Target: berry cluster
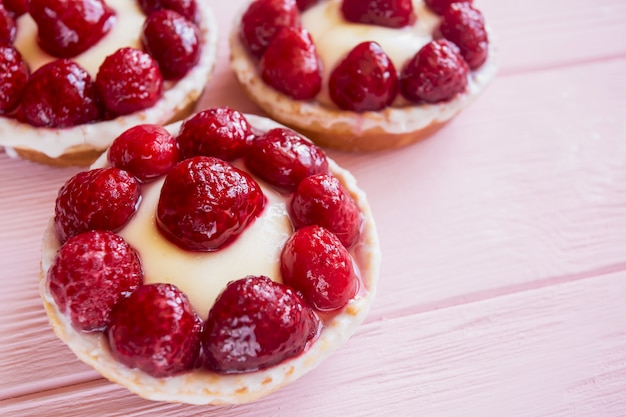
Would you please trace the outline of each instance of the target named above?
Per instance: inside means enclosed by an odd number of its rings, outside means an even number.
[[[60,310],[78,331],[105,332],[113,355],[119,362],[157,377],[171,376],[198,367],[220,373],[246,372],[266,368],[303,352],[318,335],[325,316],[340,312],[358,292],[360,272],[349,250],[359,239],[363,219],[358,205],[344,186],[329,170],[329,162],[321,149],[291,130],[276,128],[260,133],[254,130],[244,115],[229,107],[205,109],[184,121],[176,136],[159,126],[140,125],[127,130],[115,139],[108,153],[109,166],[79,173],[68,180],[60,190],[56,199],[54,227],[61,246],[47,276],[50,291]],[[202,253],[217,251],[241,237],[241,233],[263,212],[266,199],[257,181],[261,181],[286,197],[294,232],[287,240],[280,256],[280,272],[283,283],[277,283],[264,276],[249,276],[230,282],[218,297],[204,322],[197,315],[185,294],[172,284],[144,284],[141,260],[137,253],[117,232],[129,222],[141,201],[141,184],[165,177],[156,209],[156,226],[162,235],[184,250]],[[237,168],[230,162],[237,161],[250,172]]]
[[[429,0],[425,2],[429,9],[440,16],[440,24],[431,42],[427,44],[401,68],[397,68],[376,41],[367,41],[355,46],[331,72],[328,84],[330,97],[338,108],[357,112],[378,111],[391,105],[399,94],[412,103],[435,103],[450,100],[466,89],[469,72],[478,68],[486,61],[488,53],[488,39],[482,14],[472,6],[472,0]],[[261,76],[268,85],[296,100],[312,100],[322,89],[322,67],[314,41],[308,31],[300,25],[300,13],[321,0],[254,0],[241,18],[240,38],[250,55],[256,59]],[[343,18],[349,22],[397,28],[413,25],[417,19],[411,0],[343,0],[340,7]]]
[[[64,128],[111,118],[139,111],[153,106],[163,95],[164,80],[178,80],[197,64],[201,50],[200,34],[195,0],[139,0],[139,4],[146,15],[141,38],[143,50],[123,46],[103,61],[94,80],[78,63],[71,59],[92,47],[111,31],[117,20],[115,12],[102,0],[15,0],[0,2],[0,115],[11,117],[36,127]],[[56,58],[32,72],[13,44],[16,34],[16,18],[27,12],[37,24],[39,48]]]

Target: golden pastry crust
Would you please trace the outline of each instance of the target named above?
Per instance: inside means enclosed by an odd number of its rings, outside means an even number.
[[[461,111],[470,105],[492,80],[497,70],[495,49],[492,41],[490,45],[489,58],[481,68],[471,73],[467,90],[448,102],[433,104],[405,104],[395,107],[389,107],[380,111],[359,113],[343,110],[311,100],[307,101],[295,100],[269,86],[262,80],[257,66],[258,61],[248,53],[239,36],[241,16],[245,8],[235,18],[229,39],[231,67],[239,84],[250,99],[273,119],[302,133],[322,146],[347,151],[378,151],[406,146],[430,136]]]
[[[294,381],[317,366],[338,347],[347,341],[364,319],[375,296],[380,266],[380,249],[376,227],[365,193],[359,188],[355,179],[350,173],[329,159],[330,170],[350,192],[363,214],[364,224],[359,240],[351,250],[353,256],[360,269],[363,286],[358,295],[343,309],[326,323],[318,338],[304,353],[265,370],[242,374],[222,375],[203,370],[196,370],[182,375],[160,379],[152,377],[136,369],[129,369],[115,360],[111,354],[104,336],[100,334],[90,334],[76,331],[57,307],[50,293],[45,277],[59,247],[59,242],[54,233],[53,220],[51,219],[43,237],[40,282],[40,292],[50,322],[57,336],[69,346],[79,359],[90,365],[108,379],[121,385],[140,396],[151,400],[197,404],[237,404],[250,402],[265,396]],[[279,125],[268,119],[250,115],[245,115],[252,126],[261,131],[266,131]],[[100,166],[105,163],[104,154],[96,164]]]
[[[199,63],[184,77],[174,83],[166,82],[164,96],[151,108],[110,120],[61,129],[45,128],[38,128],[6,118],[0,118],[0,146],[4,146],[7,153],[12,156],[44,164],[63,167],[70,166],[89,166],[110,145],[110,141],[125,130],[140,123],[166,124],[183,119],[193,112],[197,102],[202,94],[214,68],[217,54],[218,32],[217,24],[214,14],[206,2],[197,2],[200,16],[200,27],[202,51]]]

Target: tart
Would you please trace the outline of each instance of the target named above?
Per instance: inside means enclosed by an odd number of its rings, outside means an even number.
[[[31,0],[26,8],[6,12],[7,19],[15,24],[15,29],[0,49],[0,140],[0,145],[11,156],[59,166],[89,166],[110,144],[110,140],[128,128],[140,123],[166,124],[183,118],[192,112],[214,67],[216,57],[218,32],[214,15],[206,2],[191,0],[88,0],[79,2],[64,0]],[[180,69],[172,68],[171,63],[180,63]]]
[[[46,311],[56,335],[83,361],[111,380],[150,400],[199,404],[233,404],[254,401],[298,379],[312,369],[349,338],[364,319],[375,295],[381,252],[368,200],[352,175],[329,158],[318,147],[295,132],[266,118],[242,114],[229,108],[209,108],[165,128],[154,125],[140,125],[123,132],[90,170],[76,174],[59,190],[55,211],[43,238],[40,289]],[[155,156],[156,163],[146,163],[146,154]],[[125,147],[128,139],[136,146]]]
[[[482,14],[468,1],[424,0],[257,0],[247,4],[236,18],[230,36],[231,66],[239,83],[250,99],[274,119],[301,132],[323,146],[344,150],[371,151],[399,147],[412,143],[430,135],[466,107],[485,89],[496,73],[496,55]]]

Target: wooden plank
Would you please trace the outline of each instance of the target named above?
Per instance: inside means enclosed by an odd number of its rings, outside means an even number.
[[[292,385],[254,404],[231,407],[207,407],[174,405],[145,401],[112,384],[97,381],[0,403],[0,413],[17,417],[35,414],[43,410],[51,415],[76,416],[92,415],[163,416],[303,416],[326,415],[366,416],[399,415],[510,417],[598,417],[623,417],[626,406],[626,318],[623,312],[626,293],[626,271],[590,279],[531,290],[456,307],[370,323],[362,327],[351,341],[317,369]]]

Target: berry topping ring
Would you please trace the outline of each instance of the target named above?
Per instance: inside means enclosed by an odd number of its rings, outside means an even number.
[[[236,18],[230,36],[231,66],[239,83],[249,98],[274,119],[300,132],[323,146],[344,150],[371,151],[405,146],[428,136],[472,103],[491,81],[497,70],[495,47],[482,13],[474,7],[472,0],[253,0],[247,4]]]
[[[352,175],[325,155],[319,147],[293,131],[273,121],[224,107],[203,110],[180,122],[163,127],[145,124],[134,126],[115,137],[109,150],[89,169],[73,176],[59,189],[53,216],[43,238],[40,289],[47,315],[57,336],[82,360],[110,380],[149,400],[198,404],[233,404],[254,401],[292,382],[320,364],[331,352],[348,340],[365,317],[375,295],[379,272],[380,250],[375,225],[367,199]],[[202,145],[194,147],[184,145],[194,138]]]
[[[214,16],[206,1],[191,0],[31,0],[27,2],[0,2],[0,78],[0,145],[9,155],[52,165],[69,166],[89,166],[110,144],[110,139],[133,126],[143,123],[163,125],[184,118],[192,112],[211,74],[216,60],[218,30]]]

